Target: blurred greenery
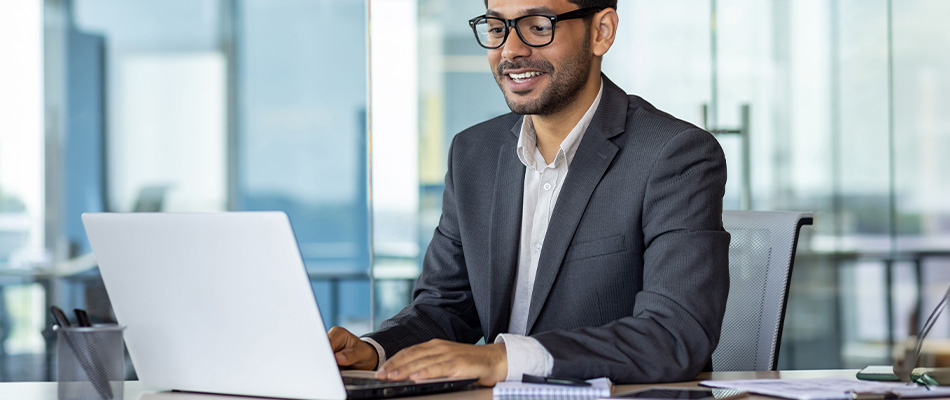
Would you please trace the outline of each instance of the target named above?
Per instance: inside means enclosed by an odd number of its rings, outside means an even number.
[[[5,194],[2,188],[0,188],[0,213],[21,213],[26,211],[26,207],[24,202],[20,199],[18,197]]]

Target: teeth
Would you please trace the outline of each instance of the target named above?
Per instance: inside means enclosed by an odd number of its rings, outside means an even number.
[[[518,74],[514,74],[514,73],[508,75],[514,80],[514,81],[520,83],[527,80],[532,77],[541,75],[542,73],[541,72],[531,71],[532,72],[527,72]]]

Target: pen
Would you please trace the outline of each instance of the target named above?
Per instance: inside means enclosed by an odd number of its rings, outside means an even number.
[[[63,310],[56,306],[51,306],[51,314],[53,315],[54,319],[59,326],[63,328],[67,328],[71,326]]]
[[[591,386],[591,384],[582,380],[570,378],[548,377],[543,377],[526,374],[523,373],[522,382],[529,383],[538,383],[571,386]]]
[[[81,309],[74,309],[74,313],[76,314],[78,323],[80,327],[91,327],[92,325],[91,321],[88,314],[85,310]]]

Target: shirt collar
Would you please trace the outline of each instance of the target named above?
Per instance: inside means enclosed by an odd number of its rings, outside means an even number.
[[[569,166],[586,131],[590,124],[602,98],[603,90],[603,80],[601,80],[600,91],[584,115],[562,142],[557,156],[550,166],[554,167],[563,161]],[[524,115],[518,142],[517,153],[521,162],[530,169],[539,170],[544,168],[543,161],[536,163],[537,143],[537,135],[530,115]],[[537,160],[544,160],[538,156]]]

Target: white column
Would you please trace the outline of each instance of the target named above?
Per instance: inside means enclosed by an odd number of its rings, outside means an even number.
[[[43,1],[38,0],[0,2],[0,196],[18,199],[26,208],[24,213],[0,213],[0,231],[25,233],[25,242],[10,261],[41,261],[44,253],[44,185],[43,142],[44,138],[43,95]]]
[[[374,251],[379,261],[388,257],[402,258],[407,257],[415,258],[419,251],[416,228],[419,205],[419,179],[418,40],[417,6],[415,0],[370,0],[370,52],[372,179],[372,195],[374,222]]]

